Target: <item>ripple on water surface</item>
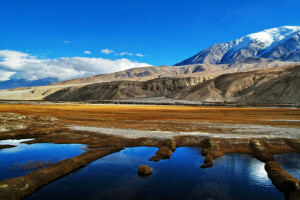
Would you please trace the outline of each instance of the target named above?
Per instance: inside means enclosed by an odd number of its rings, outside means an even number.
[[[42,188],[26,199],[30,200],[39,199],[140,199],[245,199],[253,200],[266,199],[284,199],[283,194],[276,189],[268,178],[263,163],[247,155],[235,154],[229,154],[215,160],[213,168],[203,169],[200,168],[204,158],[201,154],[201,148],[189,148],[185,147],[177,148],[170,160],[162,160],[157,163],[148,161],[151,156],[155,154],[158,148],[146,147],[135,147],[133,148],[127,148],[121,152],[115,153],[98,160],[79,170]],[[153,168],[153,174],[146,178],[140,178],[137,173],[137,167],[142,164],[146,164]]]

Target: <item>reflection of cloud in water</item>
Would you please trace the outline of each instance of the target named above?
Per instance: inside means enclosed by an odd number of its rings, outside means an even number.
[[[30,161],[37,161],[35,162],[46,161],[57,162],[63,159],[74,157],[84,152],[81,148],[86,145],[74,144],[57,144],[49,143],[29,144],[21,143],[16,147],[5,149],[0,150],[0,158],[1,162],[0,167],[0,180],[11,178],[24,175],[30,171],[17,170],[13,170],[15,164],[21,165],[26,163]]]
[[[300,180],[300,154],[294,153],[290,153],[286,154],[282,154],[276,155],[274,156],[276,161],[277,161],[282,165],[280,166],[286,170],[286,171],[299,180]]]
[[[34,140],[34,138],[30,138],[32,139],[12,139],[4,140],[0,140],[0,145],[19,145],[20,143],[32,140]]]
[[[149,156],[154,155],[158,148],[144,147],[133,147],[107,156],[92,163],[84,168],[61,179],[41,189],[35,193],[36,199],[55,193],[64,194],[59,199],[70,199],[74,197],[78,197],[74,199],[137,199],[201,199],[206,200],[221,199],[225,200],[238,199],[282,199],[281,194],[277,191],[275,187],[269,188],[259,185],[268,176],[263,176],[263,163],[247,155],[235,154],[228,154],[215,160],[214,167],[206,169],[201,169],[199,165],[203,162],[203,158],[200,154],[200,149],[182,147],[178,148],[169,160],[163,160],[157,163],[148,161]],[[138,177],[137,170],[139,164],[146,164],[153,168],[153,174],[145,178]],[[201,163],[196,160],[201,159]],[[253,181],[255,183],[248,183]]]
[[[66,148],[68,149],[84,147],[86,145],[78,144],[62,144],[44,143],[28,144],[22,143],[18,143],[17,147],[9,148],[1,150],[1,153],[19,153],[25,151],[32,151],[45,150],[49,149],[50,150],[55,148],[56,151],[61,149],[62,153],[65,149]]]
[[[97,161],[97,164],[104,163],[110,164],[127,165],[137,165],[145,163],[145,160],[148,160],[151,156],[155,155],[155,153],[158,149],[159,148],[147,147],[135,147],[131,148],[126,148],[126,149],[122,151],[105,157]]]
[[[249,178],[252,184],[253,184],[265,187],[274,187],[272,183],[268,177],[267,173],[265,170],[264,165],[266,165],[262,162],[255,159],[253,159],[249,164]]]
[[[268,177],[266,172],[264,168],[264,163],[248,155],[234,154],[227,154],[219,158],[214,161],[214,166],[212,167],[219,167],[223,166],[223,168],[226,168],[226,171],[231,171],[232,175],[233,176],[238,179],[248,179],[250,183],[250,185],[256,185],[265,187],[269,187],[273,188],[274,187]],[[225,173],[223,178],[227,178]],[[212,177],[214,177],[213,174]]]
[[[293,153],[290,153],[286,154],[282,154],[276,155],[274,156],[276,160],[277,161],[281,163],[281,164],[285,164],[287,163],[289,164],[289,168],[295,168],[300,169],[300,154]]]

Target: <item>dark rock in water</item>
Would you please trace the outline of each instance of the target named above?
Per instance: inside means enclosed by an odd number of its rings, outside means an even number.
[[[202,149],[201,154],[202,156],[206,156],[208,154],[208,150],[206,149]]]
[[[268,150],[261,141],[255,140],[251,140],[250,143],[250,148],[252,149],[254,157],[263,162],[274,161],[274,157]]]
[[[201,165],[200,167],[203,168],[209,168],[213,166],[213,165],[212,161],[211,163],[206,163]]]
[[[267,152],[266,153],[262,153],[256,156],[255,157],[259,160],[263,162],[274,161],[274,156],[271,154]]]
[[[283,169],[278,162],[274,161],[270,161],[265,164],[265,168],[268,174],[268,176],[276,187],[285,194],[287,200],[288,199],[294,200],[296,199],[300,199],[300,184],[298,180]]]
[[[167,159],[171,157],[172,153],[172,151],[168,148],[164,146],[160,148],[159,147],[159,151],[155,153],[158,155],[162,158],[163,158]]]
[[[169,159],[171,156],[173,152],[171,149],[173,145],[173,149],[175,150],[177,148],[174,148],[174,144],[176,145],[175,141],[174,143],[169,141],[168,144],[171,145],[171,146],[170,148],[169,147],[165,146],[160,147],[158,151],[157,151],[155,156],[150,157],[149,161],[153,161],[157,162],[162,159]]]
[[[174,140],[170,140],[167,142],[167,146],[170,150],[175,151],[176,147],[176,142]]]
[[[213,158],[209,156],[208,156],[204,159],[204,163],[209,163],[213,162]]]
[[[146,165],[141,165],[140,167],[139,165],[138,172],[140,175],[148,175],[152,174],[153,169],[150,167]]]
[[[159,162],[157,161],[161,160],[160,156],[156,155],[151,157],[150,157],[149,161]]]
[[[201,165],[201,168],[208,168],[213,166],[213,158],[212,157],[208,155],[204,160],[204,164]]]

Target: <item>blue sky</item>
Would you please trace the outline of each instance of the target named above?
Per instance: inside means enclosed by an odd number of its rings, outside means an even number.
[[[191,0],[85,0],[0,0],[0,50],[11,50],[26,53],[39,59],[54,59],[62,57],[91,57],[115,60],[124,58],[141,63],[146,63],[158,66],[163,65],[172,65],[197,53],[215,43],[226,42],[254,32],[269,28],[287,25],[296,26],[300,25],[300,5],[298,0],[250,0],[235,0],[231,1],[213,0],[207,1]],[[114,50],[109,54],[100,53],[104,49]],[[128,52],[134,55],[125,54],[120,56],[120,52]],[[84,51],[90,51],[92,54],[84,54]]]

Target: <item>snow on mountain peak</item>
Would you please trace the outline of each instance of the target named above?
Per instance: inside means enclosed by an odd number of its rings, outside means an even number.
[[[257,57],[277,60],[299,62],[300,60],[300,42],[299,38],[300,34],[300,26],[284,26],[280,27],[274,28],[264,30],[259,32],[250,34],[235,40],[224,43],[215,44],[210,47],[187,59],[175,65],[182,65],[199,63],[218,64],[228,64],[233,63],[240,59],[252,57]]]
[[[282,26],[282,27],[267,29],[263,31],[255,33],[250,34],[244,37],[248,37],[251,40],[255,40],[261,42],[265,44],[265,48],[271,45],[272,43],[277,42],[286,38],[290,36],[293,36],[296,32],[300,31],[300,27],[298,26]]]
[[[227,55],[227,56],[231,56],[242,49],[246,48],[250,46],[251,46],[258,50],[266,50],[268,51],[270,49],[278,43],[293,36],[298,32],[300,31],[300,26],[283,26],[281,27],[268,29],[255,33],[250,34],[233,41],[227,43],[229,44],[231,49],[229,51]]]

